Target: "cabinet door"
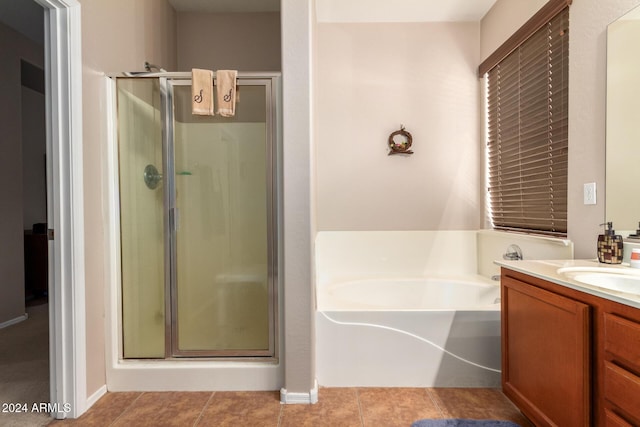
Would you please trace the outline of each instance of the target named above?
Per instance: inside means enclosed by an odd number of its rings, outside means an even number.
[[[590,325],[589,306],[565,297],[503,275],[502,280],[502,356],[503,376],[502,383],[504,392],[537,426],[588,426],[590,421],[590,346],[589,333]]]

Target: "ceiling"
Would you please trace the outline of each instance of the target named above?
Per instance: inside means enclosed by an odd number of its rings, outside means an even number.
[[[450,21],[479,21],[497,0],[315,0],[317,22],[417,22]],[[44,36],[43,12],[42,7],[32,0],[0,0],[0,22],[27,36],[38,43],[43,44]],[[168,0],[177,11],[220,12],[280,12],[280,0]]]
[[[316,6],[316,17],[319,22],[415,22],[454,21],[479,21],[493,5],[497,0],[315,0]],[[220,12],[278,12],[280,8],[280,0],[168,0],[177,11]]]
[[[173,7],[177,11],[218,12],[276,12],[280,11],[280,0],[168,0]]]
[[[497,0],[316,0],[316,17],[318,22],[435,22],[480,21]]]

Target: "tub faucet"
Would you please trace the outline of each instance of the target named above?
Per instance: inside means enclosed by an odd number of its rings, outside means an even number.
[[[512,244],[513,245],[509,245],[506,251],[507,252],[503,254],[503,259],[508,260],[522,260],[523,258],[522,252],[518,245]]]

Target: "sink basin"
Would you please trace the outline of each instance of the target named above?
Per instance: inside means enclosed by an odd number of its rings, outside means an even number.
[[[615,291],[636,294],[640,294],[640,271],[636,271],[623,268],[589,267],[566,267],[558,269],[558,272],[568,278],[584,284]]]

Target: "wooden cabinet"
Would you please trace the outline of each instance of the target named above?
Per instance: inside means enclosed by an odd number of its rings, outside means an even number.
[[[640,425],[640,318],[630,318],[622,317],[617,310],[613,312],[606,310],[603,313],[602,354],[603,369],[602,390],[603,404],[605,411],[617,415],[622,421],[629,422],[621,425]],[[625,314],[633,316],[633,312],[627,310]]]
[[[536,426],[640,426],[640,309],[599,297],[509,269],[502,268],[502,341],[503,391]]]
[[[538,426],[588,426],[590,422],[590,309],[588,305],[517,280],[507,276],[502,281],[502,300],[503,374],[502,383],[504,392],[521,410],[531,420]]]

